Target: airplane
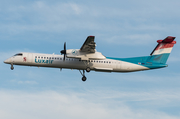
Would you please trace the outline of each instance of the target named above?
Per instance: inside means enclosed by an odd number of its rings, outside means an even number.
[[[41,67],[60,68],[61,71],[63,69],[61,68],[71,69],[75,69],[79,70],[82,76],[82,81],[86,81],[85,71],[90,72],[91,70],[103,72],[131,72],[147,70],[162,68],[169,66],[166,63],[169,56],[176,41],[174,41],[175,37],[169,36],[167,37],[163,40],[157,40],[157,45],[151,53],[150,56],[137,57],[125,58],[121,58],[105,57],[101,52],[97,52],[96,49],[96,43],[94,42],[95,36],[88,36],[86,40],[80,49],[70,49],[66,50],[66,41],[64,44],[64,49],[60,51],[61,55],[53,54],[30,53],[23,52],[15,54],[15,55],[5,60],[4,63],[12,65],[10,66],[11,70],[13,70],[15,65],[30,66]]]

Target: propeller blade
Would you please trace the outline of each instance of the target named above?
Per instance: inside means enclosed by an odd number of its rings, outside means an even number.
[[[66,41],[64,44],[64,49],[66,52]]]
[[[64,44],[64,50],[62,50],[60,51],[61,55],[64,54],[64,56],[63,60],[65,61],[66,53],[66,41]]]
[[[64,44],[64,60],[65,62],[66,50],[66,41]]]
[[[65,62],[65,53],[64,55],[64,59],[63,59]]]
[[[61,55],[64,54],[66,54],[66,41],[64,44],[64,50],[62,50],[60,51]]]

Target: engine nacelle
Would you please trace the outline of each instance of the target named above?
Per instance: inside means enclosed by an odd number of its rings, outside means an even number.
[[[78,49],[68,49],[70,50],[66,50],[66,56],[69,58],[77,58],[83,60],[94,60],[92,59],[97,60],[102,60],[107,58],[101,54],[103,53],[98,52],[92,53],[83,52]]]

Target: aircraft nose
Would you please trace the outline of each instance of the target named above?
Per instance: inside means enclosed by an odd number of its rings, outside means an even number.
[[[6,59],[4,62],[4,63],[9,64],[10,63],[10,59]]]

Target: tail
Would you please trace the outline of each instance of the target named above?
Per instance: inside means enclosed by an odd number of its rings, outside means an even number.
[[[175,43],[176,45],[176,41],[174,41],[175,37],[169,36],[163,40],[158,40],[158,42],[157,40],[158,44],[155,48],[150,55],[151,55],[148,60],[148,62],[159,63],[166,64],[168,58],[171,52],[174,45]]]

